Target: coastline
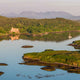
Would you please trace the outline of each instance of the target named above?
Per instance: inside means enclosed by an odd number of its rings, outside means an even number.
[[[25,35],[32,36],[36,37],[34,36],[39,36],[48,35],[50,33],[58,33],[71,32],[80,32],[80,30],[72,30],[68,31],[55,31],[51,32],[39,33],[18,33],[12,34],[14,33],[10,34],[11,33],[7,34],[9,33],[5,34],[0,33],[0,36],[5,36],[18,35]]]

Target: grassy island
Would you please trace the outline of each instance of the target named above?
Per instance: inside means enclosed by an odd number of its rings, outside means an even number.
[[[43,52],[36,53],[34,52],[35,53],[30,53],[24,54],[23,58],[25,62],[25,64],[30,64],[28,65],[34,64],[32,65],[37,64],[34,62],[37,62],[38,65],[38,62],[41,66],[41,63],[46,65],[43,66],[54,66],[58,68],[65,69],[66,69],[70,72],[73,72],[80,73],[80,52],[78,51],[58,51],[50,50],[46,50]]]
[[[38,59],[39,60],[44,62],[55,63],[53,62],[63,63],[76,66],[80,66],[80,52],[74,51],[43,51],[45,52],[35,53],[30,53],[24,54],[24,58]]]

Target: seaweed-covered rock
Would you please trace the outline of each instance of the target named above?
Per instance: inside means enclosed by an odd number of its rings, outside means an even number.
[[[4,74],[4,72],[0,72],[0,76]]]
[[[22,48],[32,48],[34,46],[29,45],[26,45],[22,46]]]
[[[4,63],[0,63],[0,66],[7,66],[9,64]]]

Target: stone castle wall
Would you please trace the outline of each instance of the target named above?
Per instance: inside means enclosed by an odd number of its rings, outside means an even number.
[[[14,28],[12,27],[10,31],[10,33],[16,32],[14,33],[20,33],[19,29],[18,28]]]

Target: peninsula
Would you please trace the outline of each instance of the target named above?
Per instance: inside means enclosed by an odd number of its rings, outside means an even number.
[[[32,65],[30,64],[35,65],[42,65],[43,63],[43,66],[48,66],[52,67],[52,66],[56,68],[59,68],[67,70],[69,72],[73,72],[80,73],[80,52],[76,51],[59,51],[49,50],[49,49],[42,52],[36,53],[37,52],[32,53],[28,53],[24,54],[23,58],[25,62],[24,64],[27,64]]]

